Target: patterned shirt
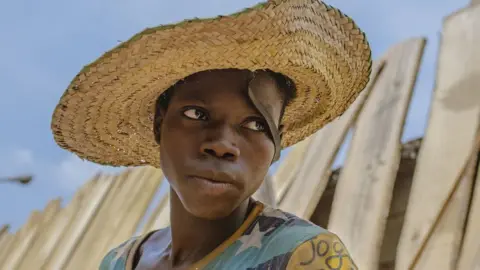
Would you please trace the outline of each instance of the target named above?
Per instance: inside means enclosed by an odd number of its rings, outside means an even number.
[[[245,221],[235,233],[203,259],[193,265],[191,269],[213,269],[244,270],[283,269],[288,270],[293,269],[358,270],[347,250],[339,238],[334,234],[312,223],[280,210],[269,207],[258,202]],[[133,270],[133,258],[142,243],[151,233],[144,236],[135,237],[123,243],[109,252],[104,258],[100,266],[99,270]]]

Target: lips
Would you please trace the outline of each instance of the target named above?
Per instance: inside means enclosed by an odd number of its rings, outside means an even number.
[[[239,174],[239,170],[232,170],[227,164],[228,169],[222,164],[207,164],[210,165],[218,165],[216,166],[206,166],[206,163],[197,163],[196,166],[189,166],[190,168],[186,176],[187,180],[198,193],[213,197],[231,195],[235,194],[243,190],[243,182],[235,176]]]
[[[195,176],[189,176],[188,179],[189,183],[195,188],[197,193],[215,197],[220,196],[224,196],[227,194],[233,194],[238,192],[238,187],[228,182],[223,182],[216,180]]]
[[[239,185],[238,181],[235,181],[236,178],[231,175],[229,173],[222,171],[206,170],[204,171],[196,171],[196,172],[192,174],[187,176],[189,178],[196,178],[204,180],[210,182],[218,184],[222,184]]]

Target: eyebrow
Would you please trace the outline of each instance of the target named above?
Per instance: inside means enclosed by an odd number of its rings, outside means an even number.
[[[183,102],[193,102],[197,103],[199,102],[205,105],[210,103],[204,98],[203,99],[203,95],[198,92],[200,91],[192,90],[187,90],[187,91],[180,95],[175,95],[178,101]],[[177,91],[181,89],[179,89],[174,89],[174,91]]]
[[[178,96],[178,100],[177,101],[184,103],[184,102],[188,102],[201,103],[205,105],[206,105],[210,103],[206,100],[200,97],[196,96],[192,96],[188,95],[190,96]]]

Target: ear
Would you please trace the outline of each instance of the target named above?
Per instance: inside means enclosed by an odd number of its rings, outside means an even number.
[[[163,108],[159,108],[155,116],[154,122],[153,124],[153,128],[155,140],[158,143],[156,144],[160,144],[161,132],[161,130],[163,122],[164,116],[165,118],[166,110]]]

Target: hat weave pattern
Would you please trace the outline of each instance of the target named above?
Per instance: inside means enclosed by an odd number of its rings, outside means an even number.
[[[252,70],[268,69],[286,75],[296,83],[297,97],[287,106],[282,121],[283,127],[282,147],[288,147],[306,138],[343,113],[368,83],[371,67],[371,50],[364,34],[351,19],[337,9],[316,0],[277,0],[267,2],[233,15],[207,19],[188,20],[177,24],[147,29],[111,50],[89,65],[83,68],[73,80],[61,98],[53,114],[51,127],[56,141],[61,147],[77,154],[80,158],[111,166],[138,166],[143,165],[160,166],[159,146],[155,141],[153,133],[153,118],[156,98],[173,84],[191,74],[207,70],[238,68]]]

